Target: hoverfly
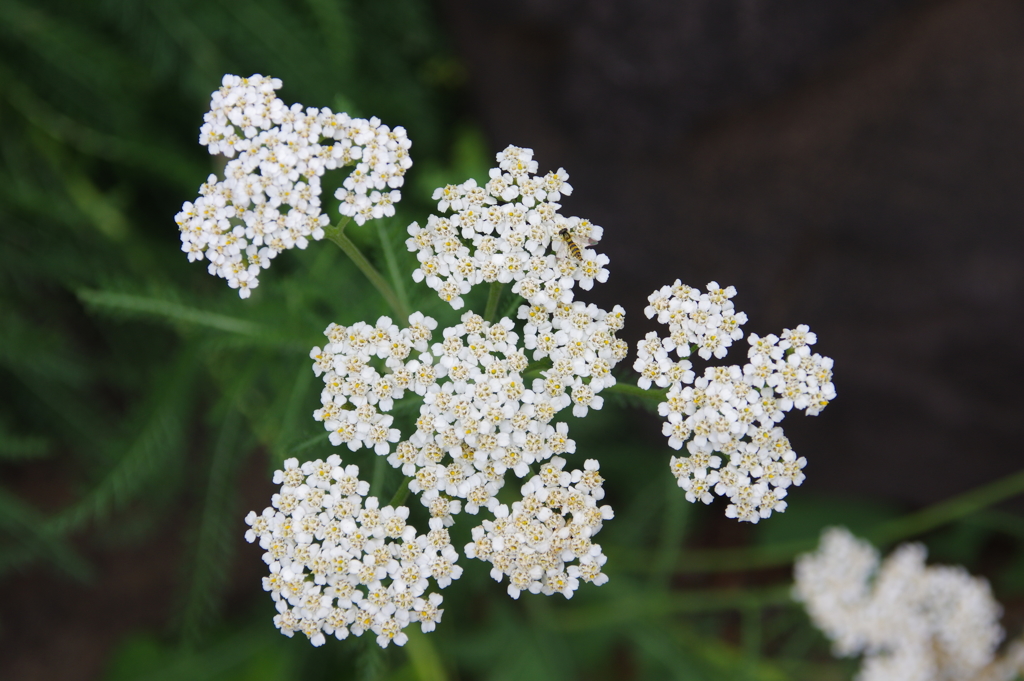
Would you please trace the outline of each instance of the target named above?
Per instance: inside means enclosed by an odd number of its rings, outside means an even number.
[[[582,262],[583,258],[582,252],[579,246],[575,241],[568,229],[563,226],[558,232],[559,237],[560,237],[569,253],[577,262]]]
[[[577,259],[578,262],[583,260],[583,251],[580,250],[580,246],[575,241],[567,228],[563,227],[558,230],[558,234],[569,253],[573,258]]]
[[[551,244],[559,261],[558,269],[566,276],[578,267],[584,267],[588,262],[586,253],[589,246],[596,243],[600,238],[602,230],[587,220],[573,218],[553,226]],[[564,244],[564,250],[558,249],[555,243],[555,236]]]

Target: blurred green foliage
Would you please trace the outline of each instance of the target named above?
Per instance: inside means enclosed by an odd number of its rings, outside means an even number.
[[[428,206],[428,185],[485,169],[483,142],[462,111],[463,67],[446,48],[432,6],[415,0],[379,2],[185,1],[28,2],[4,0],[0,4],[0,393],[0,458],[7,483],[0,488],[0,572],[46,564],[83,580],[91,568],[70,546],[73,535],[147,537],[170,515],[188,507],[191,553],[186,559],[178,631],[194,642],[218,609],[238,518],[236,474],[244,458],[265,451],[277,462],[306,442],[308,456],[324,445],[323,431],[308,419],[317,394],[306,356],[328,322],[375,318],[382,307],[376,294],[333,246],[321,245],[280,259],[272,285],[247,304],[205,272],[205,263],[189,264],[180,252],[173,216],[222,163],[197,144],[199,124],[224,73],[265,73],[284,79],[283,98],[406,125],[424,162],[411,172],[404,209],[415,214]],[[348,232],[375,260],[389,247],[405,265],[411,257],[399,245],[408,216]],[[31,492],[31,480],[41,475],[53,478],[44,495]]]
[[[196,143],[203,112],[223,73],[267,73],[283,79],[282,99],[381,119],[408,128],[414,161],[396,219],[350,227],[347,233],[419,310],[445,321],[455,317],[432,293],[407,281],[413,259],[402,246],[405,224],[425,217],[433,187],[486,173],[491,154],[465,111],[464,66],[452,55],[432,4],[418,0],[176,0],[71,2],[0,0],[0,535],[0,575],[48,568],[88,584],[94,569],[75,547],[149,541],[171,522],[186,533],[174,618],[164,630],[127,635],[110,659],[108,681],[150,680],[401,679],[849,679],[857,663],[830,659],[827,643],[788,597],[788,567],[796,554],[813,546],[823,526],[839,523],[886,543],[932,531],[936,558],[974,567],[995,537],[1013,540],[995,583],[1008,594],[1024,594],[1024,555],[1017,518],[969,504],[914,517],[869,501],[816,498],[810,488],[790,497],[790,511],[756,528],[737,528],[720,511],[687,505],[666,468],[668,453],[652,425],[626,410],[643,402],[620,394],[600,419],[569,420],[580,451],[601,460],[616,518],[599,537],[610,557],[608,586],[582,589],[571,602],[527,596],[513,603],[480,562],[464,560],[466,575],[445,592],[445,622],[429,637],[413,633],[405,649],[378,650],[371,636],[314,649],[301,636],[287,640],[272,627],[272,601],[253,584],[254,598],[225,612],[232,560],[242,541],[238,474],[256,456],[269,472],[286,457],[319,458],[332,451],[321,426],[310,419],[319,391],[307,355],[328,322],[372,321],[384,310],[382,300],[338,249],[326,242],[280,256],[247,302],[180,252],[173,216],[219,162]],[[365,452],[349,456],[386,498],[398,483],[399,475]],[[465,522],[452,534],[457,547],[469,539]]]

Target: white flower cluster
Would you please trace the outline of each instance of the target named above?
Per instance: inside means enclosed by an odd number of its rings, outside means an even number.
[[[734,341],[742,338],[741,326],[748,318],[733,307],[734,287],[722,288],[712,281],[704,294],[678,281],[651,294],[645,313],[670,327],[666,339],[651,331],[639,345],[634,369],[640,373],[639,386],[668,388],[665,402],[659,404],[659,413],[667,419],[662,429],[674,450],[686,445],[688,457],[672,457],[670,466],[690,502],[711,503],[714,494],[730,498],[726,516],[754,523],[786,508],[786,489],[803,483],[806,460],[796,455],[778,424],[793,407],[814,416],[836,396],[832,380],[832,359],[809,352],[817,337],[805,326],[762,338],[750,334],[747,365],[708,367],[702,377],[695,377],[689,357],[694,350],[703,359],[723,358]],[[721,454],[729,458],[723,467]]]
[[[719,359],[725,357],[733,341],[742,338],[741,326],[748,320],[745,313],[736,311],[732,299],[736,294],[735,287],[722,288],[715,282],[708,283],[707,294],[676,281],[672,286],[665,286],[651,294],[645,313],[648,318],[656,317],[659,323],[669,325],[669,337],[661,342],[666,357],[658,359],[667,360],[667,355],[674,350],[681,357],[688,357],[694,348],[702,359],[709,359],[713,356]]]
[[[442,615],[440,594],[427,592],[431,580],[442,589],[461,576],[462,568],[456,564],[458,556],[441,521],[431,520],[429,533],[420,536],[408,522],[409,508],[380,507],[376,497],[365,498],[370,485],[358,479],[358,467],[351,465],[343,468],[341,459],[335,454],[327,459],[300,463],[294,458],[285,461],[284,469],[274,473],[274,482],[283,486],[272,498],[272,506],[259,515],[251,511],[245,519],[250,528],[245,536],[250,543],[258,539],[271,574],[263,580],[264,589],[271,592],[279,613],[274,619],[276,626],[288,637],[301,630],[316,647],[324,643],[326,634],[340,639],[372,631],[383,648],[392,642],[402,646],[408,638],[403,629],[416,621],[424,632],[432,631]]]
[[[472,312],[466,312],[461,323],[444,331],[444,340],[431,348],[447,380],[426,393],[413,436],[399,447],[389,461],[413,479],[409,489],[421,495],[424,504],[442,511],[446,497],[464,499],[466,512],[476,514],[481,507],[493,510],[498,504],[495,495],[503,487],[506,471],[511,470],[520,478],[528,474],[529,466],[558,454],[575,452],[575,442],[567,437],[568,427],[563,423],[552,424],[553,417],[572,402],[563,385],[549,385],[539,378],[529,389],[521,376],[528,366],[510,319],[491,324]]]
[[[524,329],[524,345],[527,350],[533,350],[533,361],[548,360],[552,366],[542,372],[544,379],[534,380],[533,391],[553,393],[563,388],[570,390],[574,416],[585,417],[590,409],[601,409],[604,400],[599,393],[617,382],[611,372],[619,362],[626,357],[629,347],[625,341],[616,337],[616,333],[623,328],[625,311],[618,305],[609,313],[592,304],[576,301],[572,303],[558,303],[552,312],[542,305],[524,305],[519,308],[518,317],[526,321]]]
[[[600,240],[604,230],[587,220],[559,215],[559,198],[572,192],[564,169],[538,176],[532,150],[510,146],[497,155],[498,167],[490,170],[490,179],[482,188],[473,180],[437,189],[434,194],[440,213],[451,211],[451,217],[429,216],[425,228],[416,223],[409,226],[407,245],[411,252],[416,252],[420,265],[413,274],[414,281],[423,281],[456,309],[464,307],[463,297],[474,285],[484,282],[515,283],[512,290],[534,305],[542,305],[552,311],[559,302],[572,302],[572,289],[576,282],[585,290],[591,289],[595,281],[606,282],[608,257],[588,247]]]
[[[596,461],[588,461],[583,472],[563,473],[564,455],[576,451],[565,423],[552,423],[556,414],[571,405],[578,416],[601,407],[600,389],[615,383],[609,372],[629,348],[614,336],[623,323],[621,307],[607,314],[593,306],[560,304],[552,314],[537,306],[529,316],[527,344],[555,365],[528,387],[522,376],[529,363],[509,318],[492,324],[473,312],[463,313],[460,324],[443,330],[441,342],[431,344],[436,321],[417,312],[410,317],[410,328],[400,329],[384,316],[373,326],[360,322],[349,327],[331,324],[324,333],[330,342],[311,351],[314,371],[326,383],[315,418],[323,422],[333,444],[372,448],[410,478],[409,490],[418,495],[439,527],[451,525],[455,514],[487,509],[497,517],[474,530],[474,538],[510,522],[508,506],[500,505],[496,497],[509,470],[522,479],[533,465],[546,462],[539,475],[523,487],[524,500],[513,505],[513,516],[548,526],[549,538],[531,543],[524,555],[540,552],[548,556],[540,563],[509,563],[513,583],[535,592],[572,594],[581,578],[601,585],[607,578],[599,571],[605,559],[588,539],[611,514],[610,506],[596,507],[603,494]],[[407,390],[424,397],[414,433],[404,441],[388,413]],[[581,565],[565,568],[574,555]],[[567,511],[574,515],[571,524],[564,519]]]
[[[1019,669],[1020,659],[1007,660],[1008,664],[993,664],[994,654],[1003,634],[998,622],[1001,610],[984,579],[970,576],[962,567],[925,566],[926,549],[918,544],[902,545],[881,563],[877,550],[840,527],[826,530],[817,551],[801,557],[796,563],[794,599],[803,602],[812,620],[833,642],[837,656],[865,655],[857,681],[960,681],[980,678],[1010,680]],[[1019,647],[1007,657],[1021,658]]]
[[[549,595],[560,593],[570,599],[582,580],[599,586],[609,579],[601,571],[606,559],[599,546],[590,540],[602,527],[603,521],[613,517],[611,506],[597,506],[604,494],[597,460],[586,460],[584,470],[564,471],[565,459],[555,457],[541,467],[539,474],[522,486],[523,499],[513,504],[511,510],[504,504],[495,509],[494,518],[473,529],[473,542],[464,547],[466,555],[492,563],[491,576],[497,581],[509,576],[508,594],[517,599],[522,591]],[[578,564],[566,566],[573,560]]]
[[[452,514],[498,506],[495,497],[509,468],[523,478],[532,464],[576,450],[565,423],[551,424],[555,414],[573,403],[564,382],[538,378],[529,389],[521,377],[528,364],[509,318],[493,324],[468,311],[460,324],[443,330],[443,342],[429,344],[436,321],[417,312],[410,317],[410,328],[401,330],[384,316],[373,327],[361,322],[347,328],[332,323],[325,332],[331,343],[311,350],[315,373],[323,376],[322,406],[313,416],[324,423],[334,445],[346,444],[352,450],[369,446],[412,479],[409,487],[431,511],[432,515],[450,524]],[[389,412],[407,389],[423,397],[415,432],[403,442]],[[383,363],[380,372],[371,362]]]
[[[225,74],[221,88],[212,94],[211,105],[200,131],[200,142],[213,154],[222,154],[231,159],[225,166],[223,181],[211,174],[195,202],[185,202],[175,219],[181,234],[182,248],[192,261],[208,258],[210,273],[225,279],[245,299],[258,284],[258,275],[278,253],[294,247],[305,248],[310,240],[322,240],[329,218],[321,213],[321,177],[326,170],[355,165],[337,193],[343,215],[351,216],[360,224],[369,219],[393,215],[407,168],[412,166],[408,151],[411,144],[402,127],[391,129],[375,118],[363,121],[329,109],[303,108],[299,103],[288,107],[274,93],[282,86],[281,80],[257,75],[247,78]]]
[[[377,454],[388,455],[391,443],[397,442],[400,437],[399,429],[391,428],[393,417],[383,412],[391,412],[395,399],[401,399],[407,390],[423,396],[443,372],[443,367],[434,365],[432,356],[428,351],[436,321],[419,313],[410,316],[408,328],[400,329],[387,317],[380,317],[374,327],[360,321],[349,327],[332,324],[324,332],[330,342],[322,348],[314,347],[310,353],[315,374],[323,377],[325,386],[321,394],[321,408],[314,412],[314,419],[323,422],[333,445],[345,444],[354,451],[362,447],[373,448]]]
[[[505,471],[512,470],[519,478],[528,474],[529,465],[575,451],[575,442],[567,437],[568,427],[563,423],[551,424],[556,414],[567,407],[571,400],[564,390],[528,389],[521,378],[528,364],[508,317],[496,324],[485,323],[480,315],[466,311],[460,324],[444,331],[444,340],[431,348],[446,379],[425,395],[413,437],[399,445],[389,462],[414,478],[409,487],[433,512],[443,510],[446,498],[464,499],[467,513],[477,513],[480,508],[494,509],[499,504],[495,496],[505,483]]]

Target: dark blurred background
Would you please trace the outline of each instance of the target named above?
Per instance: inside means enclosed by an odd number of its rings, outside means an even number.
[[[828,2],[819,0],[551,1],[507,4],[449,0],[444,5],[452,36],[470,67],[473,97],[493,147],[510,142],[534,147],[542,164],[568,168],[575,188],[571,208],[604,226],[613,279],[595,295],[608,304],[625,299],[635,337],[654,327],[640,318],[647,293],[677,278],[697,287],[713,280],[738,286],[737,306],[750,314],[749,329],[762,335],[805,322],[819,334],[819,351],[835,358],[840,396],[820,424],[799,424],[801,445],[814,453],[815,484],[837,492],[857,490],[910,504],[934,500],[1020,467],[1024,396],[1016,387],[1024,372],[1024,52],[1024,8],[1019,2],[996,0]]]
[[[788,418],[787,434],[810,465],[787,515],[751,529],[724,520],[719,507],[693,509],[671,486],[657,420],[642,409],[610,410],[604,426],[579,425],[579,441],[602,459],[618,518],[606,531],[611,557],[636,556],[607,586],[566,603],[510,602],[479,568],[447,590],[445,623],[433,635],[450,678],[849,678],[853,667],[829,663],[827,643],[768,587],[786,582],[785,559],[750,573],[722,566],[727,553],[811,538],[826,521],[868,526],[964,492],[1021,469],[1024,253],[1024,4],[1014,0],[659,0],[551,0],[501,4],[468,0],[102,1],[0,0],[0,575],[0,680],[143,679],[430,678],[395,650],[381,657],[361,641],[332,642],[319,652],[274,632],[257,549],[241,546],[243,513],[269,503],[269,472],[287,455],[314,458],[331,452],[310,416],[318,392],[305,357],[328,322],[349,323],[380,314],[376,295],[329,243],[280,257],[247,302],[181,255],[172,216],[217,165],[196,142],[198,126],[223,72],[282,77],[282,98],[407,126],[415,164],[396,220],[350,232],[376,263],[401,250],[405,224],[426,216],[432,187],[483,174],[506,144],[532,147],[542,171],[564,166],[575,189],[564,210],[603,225],[612,278],[585,298],[626,308],[630,341],[654,327],[641,313],[651,290],[673,281],[735,285],[751,331],[762,335],[806,322],[819,335],[818,352],[835,358],[838,399],[819,418]],[[1017,634],[1024,577],[1018,502],[925,535],[935,558],[961,563],[992,578]],[[724,587],[748,594],[717,610],[688,598],[684,590]],[[667,600],[675,605],[618,620],[623,604]],[[687,569],[688,550],[704,551],[710,567],[695,577]],[[436,299],[413,292],[423,311],[445,317]]]

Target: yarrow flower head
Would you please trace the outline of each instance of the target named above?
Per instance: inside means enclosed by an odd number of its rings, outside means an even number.
[[[623,324],[621,307],[609,314],[578,302],[549,314],[543,309],[528,322],[526,346],[535,350],[535,358],[549,358],[554,365],[529,383],[522,377],[529,362],[510,318],[492,324],[473,312],[463,313],[460,324],[441,331],[442,341],[433,343],[436,321],[419,313],[410,316],[410,328],[400,329],[384,316],[373,326],[361,322],[348,327],[331,324],[324,333],[330,342],[311,351],[314,372],[324,380],[320,409],[313,414],[329,430],[331,443],[352,449],[371,448],[412,479],[409,488],[434,515],[450,525],[453,513],[494,510],[508,470],[521,478],[528,474],[530,466],[576,450],[565,423],[553,422],[557,413],[571,406],[578,417],[602,406],[601,390],[615,383],[610,371],[625,354],[628,346],[614,335]],[[404,440],[389,413],[408,390],[423,397],[414,432]]]
[[[409,327],[400,330],[389,317],[380,317],[373,326],[360,321],[349,327],[332,324],[324,332],[330,342],[322,348],[314,347],[310,354],[315,375],[322,376],[325,386],[321,394],[321,408],[314,412],[314,418],[322,422],[330,434],[330,442],[336,446],[344,444],[353,452],[363,447],[372,448],[378,455],[387,455],[400,437],[399,429],[392,428],[393,418],[390,414],[395,400],[401,399],[407,391],[423,396],[444,372],[444,367],[434,364],[432,355],[428,351],[433,330],[437,325],[433,319],[417,313],[409,317]]]
[[[787,488],[803,483],[806,460],[796,455],[778,423],[794,408],[815,416],[835,397],[831,359],[809,352],[817,337],[805,325],[763,338],[750,334],[747,365],[706,367],[703,375],[697,378],[689,358],[695,353],[704,360],[724,357],[732,343],[743,337],[741,326],[748,320],[745,313],[736,311],[731,300],[737,292],[734,287],[723,288],[711,281],[705,294],[678,281],[651,294],[645,314],[670,328],[667,338],[651,331],[639,344],[634,369],[641,374],[637,384],[643,389],[667,388],[666,401],[659,405],[659,412],[666,420],[662,428],[672,449],[687,448],[688,456],[672,457],[669,465],[690,502],[711,503],[715,494],[729,498],[726,516],[754,523],[786,508]]]
[[[552,366],[541,373],[545,378],[535,380],[533,386],[534,392],[544,392],[558,386],[568,389],[573,403],[573,414],[578,417],[585,417],[590,409],[600,409],[604,404],[599,392],[617,383],[612,371],[628,352],[628,344],[615,336],[623,328],[625,311],[617,305],[609,313],[592,304],[576,301],[572,303],[558,303],[552,312],[542,305],[522,305],[518,311],[518,318],[525,320],[524,335],[525,348],[531,351],[534,362],[549,361]]]
[[[446,217],[431,215],[423,228],[417,222],[409,226],[407,248],[416,253],[420,264],[412,276],[416,282],[423,281],[456,310],[464,306],[463,297],[474,285],[485,282],[514,283],[512,290],[533,305],[541,305],[551,311],[560,303],[572,303],[574,284],[588,291],[595,282],[606,282],[608,257],[589,248],[601,239],[603,229],[585,219],[561,216],[559,199],[573,190],[563,169],[538,177],[532,150],[511,146],[497,155],[498,167],[491,169],[489,181],[482,187],[473,180],[437,189],[433,196],[441,213],[451,213]]]
[[[282,488],[262,514],[251,512],[244,519],[250,527],[245,536],[250,543],[258,540],[271,573],[262,582],[278,606],[274,624],[289,638],[298,631],[306,635],[315,647],[323,644],[327,635],[340,639],[373,631],[380,646],[404,645],[408,638],[403,629],[418,621],[423,632],[432,631],[441,618],[441,595],[428,591],[431,581],[441,589],[460,577],[463,569],[457,565],[458,554],[441,522],[432,518],[429,533],[420,535],[408,522],[408,507],[381,507],[376,497],[366,497],[370,485],[358,478],[358,466],[345,466],[336,454],[327,459],[299,463],[297,459],[288,459],[273,478]]]
[[[493,324],[468,311],[459,325],[443,330],[444,341],[433,345],[432,352],[446,379],[426,393],[412,438],[401,444],[391,463],[415,479],[409,485],[433,511],[444,509],[450,499],[465,499],[464,510],[474,514],[481,508],[494,508],[498,503],[495,496],[504,484],[506,472],[510,470],[520,477],[527,475],[530,465],[576,449],[564,423],[551,423],[556,414],[570,404],[570,398],[562,392],[530,389],[522,378],[528,364],[510,319],[505,318]]]
[[[497,581],[509,577],[508,594],[517,599],[522,591],[550,595],[558,593],[570,599],[581,581],[602,585],[609,578],[601,571],[606,559],[599,544],[592,543],[592,538],[613,515],[611,506],[597,506],[604,494],[597,460],[586,460],[584,470],[564,471],[565,459],[555,457],[541,467],[540,473],[522,486],[522,499],[509,507],[503,504],[494,509],[495,520],[486,520],[472,531],[473,542],[465,547],[465,555],[492,563],[491,576]]]
[[[411,144],[402,127],[390,128],[375,118],[368,120],[351,118],[346,114],[294,104],[289,108],[274,94],[282,85],[281,80],[257,75],[246,78],[225,74],[221,88],[212,94],[211,105],[200,131],[200,142],[212,153],[229,157],[222,180],[211,174],[194,202],[185,202],[176,217],[183,249],[191,261],[208,259],[210,273],[225,279],[245,299],[258,284],[258,276],[281,251],[296,247],[305,249],[310,240],[322,240],[329,218],[321,212],[321,177],[325,171],[354,165],[335,197],[341,200],[341,213],[360,224],[370,219],[393,215],[405,174],[411,164],[408,151]]]
[[[625,352],[624,344],[613,337],[622,324],[621,308],[609,313],[578,303],[562,308],[568,314],[533,316],[527,330],[534,340],[553,331],[561,335],[554,345],[536,344],[557,366],[527,387],[522,376],[529,363],[509,318],[491,324],[472,312],[463,313],[461,324],[442,330],[443,341],[432,343],[436,321],[419,313],[410,316],[410,327],[401,330],[384,316],[373,326],[361,322],[348,327],[331,324],[324,333],[330,342],[311,351],[314,372],[325,380],[320,409],[313,414],[330,432],[331,443],[355,449],[371,447],[410,478],[409,488],[431,512],[431,527],[437,530],[453,524],[456,513],[487,510],[495,517],[473,530],[474,542],[467,550],[480,559],[491,560],[488,546],[496,545],[494,577],[510,576],[509,593],[516,597],[521,590],[571,596],[581,580],[601,584],[608,579],[600,570],[606,559],[590,538],[612,514],[610,506],[597,506],[604,494],[596,460],[587,460],[583,471],[564,472],[564,455],[576,451],[566,424],[552,422],[558,412],[572,405],[575,411],[601,407],[600,387],[613,384],[609,371]],[[404,441],[388,413],[407,390],[424,397],[414,434]],[[529,474],[531,465],[541,465],[540,472],[522,487],[523,499],[509,508],[495,498],[510,470],[521,479]]]
[[[1002,664],[992,662],[1003,633],[998,621],[1001,611],[986,580],[969,575],[962,567],[925,566],[926,550],[921,544],[902,545],[883,561],[871,545],[854,537],[844,528],[831,528],[824,533],[818,550],[803,556],[796,562],[794,598],[804,604],[812,620],[833,642],[835,653],[841,656],[864,655],[857,681],[959,681],[980,678],[1010,681],[1020,668],[1021,652],[1018,645]]]

